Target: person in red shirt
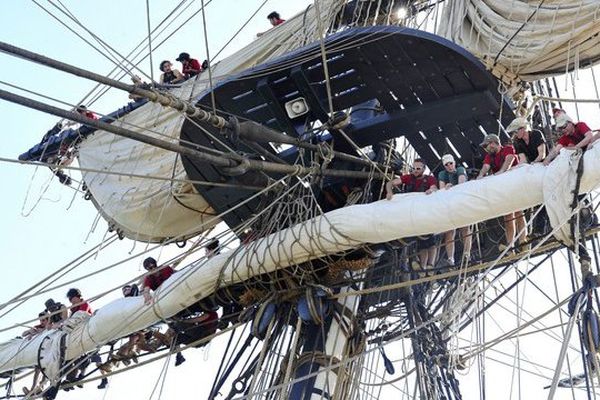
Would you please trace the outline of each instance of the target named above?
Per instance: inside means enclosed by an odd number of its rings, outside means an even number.
[[[592,131],[586,123],[582,122],[575,123],[565,112],[559,113],[556,119],[556,129],[561,132],[562,136],[558,139],[557,143],[544,160],[544,164],[547,165],[559,154],[562,148],[573,149],[584,149],[599,138]]]
[[[418,192],[422,192],[426,194],[430,194],[438,190],[437,185],[437,181],[434,176],[425,174],[425,162],[418,158],[414,160],[411,174],[405,174],[386,183],[386,196],[387,200],[391,200],[393,195],[393,187],[395,187],[403,185],[405,193]],[[420,236],[416,238],[417,245],[417,249],[419,261],[419,265],[422,270],[433,268],[437,254],[437,235],[433,234],[431,235]]]
[[[148,275],[144,278],[143,285],[143,293],[145,304],[150,304],[151,300],[150,290],[156,291],[161,284],[165,281],[175,272],[174,269],[169,266],[163,267],[159,270],[155,258],[149,257],[144,260],[143,264],[144,268],[148,271],[157,270],[157,271]]]
[[[285,20],[281,18],[279,13],[277,12],[270,12],[272,13],[268,14],[267,18],[272,26],[272,27],[276,27],[284,23],[286,21]],[[258,38],[267,32],[260,32],[256,34]]]
[[[79,105],[76,109],[77,113],[78,113],[86,117],[94,120],[98,120],[98,118],[93,112],[89,111],[85,105]]]
[[[92,310],[88,302],[84,301],[80,290],[76,288],[72,288],[68,290],[68,291],[66,296],[72,305],[70,309],[70,316],[73,316],[76,312],[81,311],[85,312],[91,315],[92,314]]]
[[[281,18],[279,13],[277,12],[271,12],[267,17],[267,18],[273,27],[280,25],[285,22],[285,20]]]
[[[519,163],[519,160],[512,145],[501,146],[499,136],[489,133],[481,144],[487,153],[477,179],[481,179],[490,172],[495,175],[503,173]],[[515,211],[504,216],[505,233],[507,245],[499,244],[500,251],[504,251],[515,239],[515,222],[517,231],[521,233],[517,239],[519,245],[523,244],[526,240],[527,235],[525,218],[522,211]]]
[[[182,52],[175,60],[182,63],[182,72],[186,79],[193,77],[201,73],[203,69],[201,65],[197,59],[192,59],[188,53]]]

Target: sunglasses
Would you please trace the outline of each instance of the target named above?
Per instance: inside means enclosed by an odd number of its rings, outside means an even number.
[[[454,164],[454,162],[450,161],[452,162],[448,162],[443,165],[446,166]]]

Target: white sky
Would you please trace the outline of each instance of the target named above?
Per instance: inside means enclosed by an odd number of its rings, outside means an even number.
[[[0,177],[5,186],[1,198],[0,253],[4,258],[3,279],[0,285],[0,302],[5,302],[102,240],[106,230],[105,222],[94,223],[98,213],[91,204],[82,200],[80,195],[54,181],[47,187],[51,174],[47,169],[0,163]],[[4,6],[0,18],[0,40],[100,73],[107,73],[113,65],[30,1]],[[63,2],[83,24],[122,53],[126,53],[146,35],[146,3],[142,0],[121,1],[107,0],[101,2],[67,0]],[[77,103],[94,84],[87,81],[0,53],[0,81],[27,88],[70,103]],[[221,358],[222,340],[215,340],[209,350],[192,350],[185,353],[188,362],[176,369],[170,366],[161,395],[155,394],[153,398],[170,399],[205,398]],[[55,117],[0,101],[3,128],[0,157],[14,159],[36,142],[57,121]],[[162,365],[157,364],[114,377],[107,392],[96,390],[94,382],[83,390],[58,394],[61,399],[87,398],[91,400],[105,398],[150,399]],[[206,9],[211,54],[215,53],[248,18],[261,2],[245,0],[214,0]],[[153,54],[155,77],[159,74],[158,63],[165,58],[173,61],[182,50],[201,60],[205,58],[202,20],[198,15]],[[256,33],[270,28],[265,16],[276,9],[285,18],[303,9],[310,1],[270,0],[221,57],[232,52],[253,40]],[[76,285],[89,297],[125,281],[140,273],[139,259],[88,279],[78,280]],[[125,240],[100,253],[97,257],[58,281],[65,282],[101,268],[145,248],[143,244],[136,244]],[[66,287],[38,296],[4,317],[7,308],[0,311],[1,328],[35,317],[48,297],[65,302]],[[536,348],[536,362],[552,365],[557,356],[559,346],[553,342],[547,344],[536,335],[521,341],[522,348]],[[504,373],[511,368],[505,368],[497,372],[490,384],[496,387],[488,393],[488,399],[508,399],[511,376]],[[90,108],[102,113],[113,111],[127,102],[127,94],[111,90],[108,95]],[[548,381],[524,378],[523,398],[542,398],[548,393],[540,388]],[[532,289],[528,288],[527,296],[523,298],[532,314],[548,308],[550,304]],[[153,26],[167,14],[176,1],[151,1],[151,13]],[[600,115],[596,104],[582,105],[579,111],[592,128],[600,126]],[[465,399],[477,398],[476,374],[472,374],[460,385]],[[594,97],[589,74],[582,72],[579,79],[579,97]],[[96,309],[121,294],[117,292],[91,305]],[[23,328],[0,333],[2,341],[19,334]],[[553,289],[551,280],[535,280],[551,294]],[[502,323],[514,317],[499,311],[493,316]],[[571,398],[570,390],[559,394],[556,398]],[[391,359],[400,353],[400,349],[387,351]],[[145,61],[141,67],[149,74],[149,62]],[[196,0],[190,9],[197,10],[201,5]],[[539,271],[535,274],[550,276],[549,271]],[[58,13],[48,2],[40,3]],[[2,84],[1,89],[15,91]],[[511,344],[505,351],[515,351]]]

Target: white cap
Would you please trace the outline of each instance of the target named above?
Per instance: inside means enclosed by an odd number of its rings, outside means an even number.
[[[565,113],[561,114],[560,113],[556,119],[556,128],[561,128],[565,126],[568,122],[573,122],[573,120]]]
[[[516,117],[506,128],[507,133],[511,133],[520,129],[521,128],[528,128],[529,124],[526,118],[522,117]]]
[[[448,163],[452,162],[453,164],[455,161],[453,155],[449,154],[445,154],[444,156],[443,154],[441,161],[442,159],[442,164],[445,165]]]

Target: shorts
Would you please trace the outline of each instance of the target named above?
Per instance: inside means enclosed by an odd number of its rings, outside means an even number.
[[[435,234],[432,234],[428,235],[416,236],[416,246],[417,250],[425,250],[437,245],[438,243],[439,235]]]

